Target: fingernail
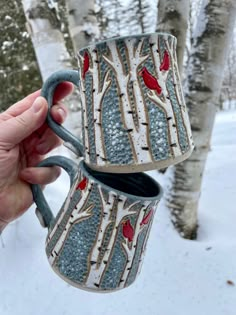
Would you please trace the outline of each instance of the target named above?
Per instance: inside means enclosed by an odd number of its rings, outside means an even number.
[[[61,168],[56,166],[54,167],[55,169],[55,175],[57,179],[61,174]]]
[[[66,112],[61,108],[59,108],[58,111],[63,118],[66,118]]]
[[[40,111],[41,110],[43,106],[42,105],[42,97],[37,97],[34,102],[32,107],[34,112],[36,113]]]

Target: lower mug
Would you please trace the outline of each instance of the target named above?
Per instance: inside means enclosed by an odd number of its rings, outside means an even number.
[[[146,174],[142,173],[128,174],[115,174],[99,172],[91,169],[82,160],[79,166],[66,157],[54,156],[43,161],[37,166],[42,167],[59,166],[66,170],[70,176],[71,187],[68,195],[61,209],[55,219],[39,185],[32,185],[32,189],[34,200],[37,206],[36,213],[42,225],[49,228],[46,243],[46,252],[49,262],[56,273],[71,285],[87,290],[98,292],[108,292],[124,288],[133,283],[140,271],[147,242],[152,223],[157,205],[162,195],[162,188],[156,181]]]

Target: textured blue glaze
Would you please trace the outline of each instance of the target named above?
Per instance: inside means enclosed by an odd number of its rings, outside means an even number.
[[[140,262],[142,252],[142,248],[144,243],[147,231],[147,227],[146,226],[140,234],[138,238],[137,247],[136,245],[136,250],[132,266],[132,269],[131,269],[127,279],[126,285],[128,286],[133,283],[137,275],[138,270]]]
[[[150,129],[149,127],[151,147],[153,156],[156,161],[161,160],[167,159],[171,157],[170,147],[169,146],[168,131],[168,127],[166,119],[166,115],[162,109],[160,108],[155,104],[150,101],[147,101],[148,107],[148,111],[150,127]]]
[[[176,96],[176,93],[173,81],[173,70],[171,69],[170,68],[169,72],[166,85],[175,116],[176,118],[177,128],[179,136],[180,147],[183,154],[189,150],[189,143],[188,141],[186,129],[183,123],[183,117],[181,113],[180,107]],[[164,51],[166,50],[165,42],[163,38],[159,36],[159,45],[161,57],[161,61],[164,55]]]
[[[111,74],[112,83],[110,88],[104,97],[102,116],[104,136],[104,140],[106,151],[106,156],[108,160],[111,164],[131,164],[133,161],[129,139],[128,134],[125,130],[121,117],[120,109],[117,105],[119,104],[119,99],[117,95],[117,88],[114,74]]]
[[[46,253],[48,257],[50,256],[52,251],[55,246],[55,245],[63,232],[71,214],[77,203],[80,198],[81,193],[80,190],[76,190],[78,191],[75,191],[73,197],[70,202],[69,206],[64,215],[63,219],[57,227],[57,228],[51,239],[46,248]],[[51,231],[57,223],[58,220],[61,215],[62,212],[64,212],[64,206],[65,202],[62,207],[58,213],[56,217],[52,226],[51,226],[49,231]]]
[[[127,257],[123,248],[122,243],[125,239],[122,233],[122,224],[120,224],[117,234],[117,238],[116,241],[111,257],[109,265],[103,277],[101,285],[101,288],[106,290],[111,289],[118,287],[127,262]],[[130,224],[134,227],[141,207],[141,203],[132,207],[132,211],[136,211],[137,212],[133,215],[129,216]],[[134,202],[134,200],[133,200],[129,202],[127,202],[125,206],[127,207],[130,204]]]
[[[41,95],[47,99],[49,108],[47,116],[47,123],[57,135],[65,141],[71,143],[78,155],[79,156],[83,156],[84,148],[81,140],[76,138],[76,137],[61,125],[57,123],[52,119],[51,114],[50,108],[52,107],[53,103],[53,98],[54,92],[57,86],[64,81],[68,81],[74,83],[75,86],[79,87],[79,76],[77,71],[71,70],[62,70],[54,73],[47,79],[43,86],[41,91]]]
[[[89,152],[90,162],[92,163],[96,163],[96,156],[95,137],[94,119],[93,112],[93,104],[92,99],[93,101],[93,95],[92,97],[93,90],[92,75],[88,72],[85,78],[85,90],[87,109],[87,118],[88,128],[87,128],[89,140]]]
[[[84,206],[84,208],[92,204],[94,205],[92,212],[92,216],[79,222],[74,224],[66,239],[57,261],[56,266],[61,274],[75,282],[82,284],[85,280],[88,270],[89,258],[89,254],[92,248],[100,222],[101,213],[102,213],[100,205],[99,196],[97,189],[97,185],[94,185],[89,198],[87,202]]]
[[[188,151],[189,149],[189,143],[188,141],[186,129],[183,123],[183,119],[178,101],[177,101],[175,88],[173,83],[172,70],[170,70],[167,80],[167,88],[170,98],[174,111],[177,123],[178,128],[179,140],[182,153],[184,153]]]
[[[121,225],[118,231],[117,238],[113,251],[113,254],[108,267],[105,274],[104,274],[102,282],[100,287],[105,290],[114,289],[118,287],[122,274],[124,270],[127,259],[125,254],[122,248],[122,242],[124,238],[122,234],[122,230]]]
[[[154,160],[158,161],[159,160],[163,160],[167,159],[171,157],[171,153],[169,145],[168,132],[168,126],[165,113],[158,105],[153,102],[148,98],[146,98],[146,105],[148,110],[149,124],[149,131],[151,147],[152,152]],[[148,59],[143,63],[142,67],[146,67],[151,74],[156,77],[156,75],[151,55],[149,55]],[[142,52],[144,55],[150,53],[150,48],[149,39],[145,39]],[[144,85],[144,81],[140,79],[140,84],[145,95],[151,91]]]

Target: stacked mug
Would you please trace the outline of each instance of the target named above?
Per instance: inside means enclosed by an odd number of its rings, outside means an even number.
[[[113,38],[81,49],[78,54],[79,71],[68,70],[55,73],[47,80],[42,89],[42,95],[47,99],[49,106],[47,122],[51,129],[70,146],[81,159],[78,165],[70,159],[60,156],[49,157],[40,163],[38,167],[60,166],[69,173],[71,186],[69,193],[59,213],[54,217],[39,185],[32,185],[33,198],[37,206],[36,213],[42,225],[48,228],[46,243],[46,253],[53,270],[67,282],[82,289],[98,292],[108,292],[130,286],[140,271],[149,234],[157,205],[162,195],[162,189],[156,181],[143,172],[149,170],[160,169],[180,162],[189,157],[193,149],[190,124],[183,96],[176,55],[176,38],[169,34],[155,33]],[[61,81],[69,81],[79,88],[82,105],[82,141],[52,119],[50,115],[54,90]]]

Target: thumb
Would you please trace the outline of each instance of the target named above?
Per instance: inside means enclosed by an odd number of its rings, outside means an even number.
[[[2,143],[10,149],[15,145],[19,143],[31,134],[41,126],[45,121],[48,109],[47,102],[43,97],[39,97],[33,102],[32,106],[18,116],[11,118],[6,121],[2,122],[0,126],[1,130],[0,137],[0,142]]]

